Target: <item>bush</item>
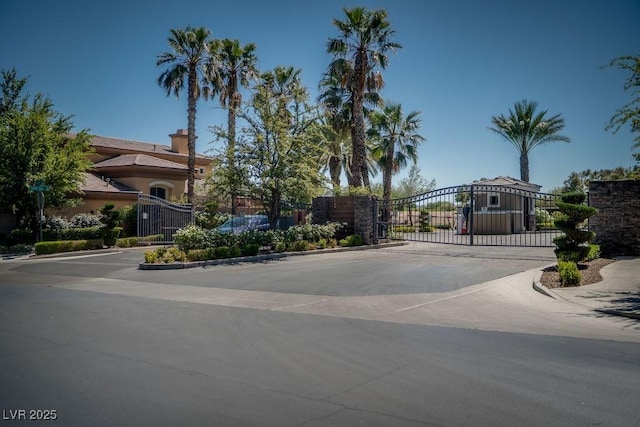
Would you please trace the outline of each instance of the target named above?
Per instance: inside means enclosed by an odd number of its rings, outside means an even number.
[[[581,276],[576,263],[571,261],[564,261],[558,260],[558,269],[560,277],[560,280],[563,286],[569,286],[578,285],[581,280]]]
[[[591,243],[588,247],[589,249],[587,254],[585,258],[587,261],[591,261],[600,258],[601,253],[600,246],[596,244]]]
[[[126,248],[139,246],[138,245],[138,238],[136,237],[128,237],[124,238],[117,238],[115,246],[122,248]]]
[[[434,232],[436,227],[432,225],[425,225],[421,224],[419,227],[419,231],[422,232]],[[444,225],[445,229],[449,229],[449,227],[448,225]],[[442,225],[438,227],[438,228],[442,228]]]
[[[215,247],[214,252],[216,258],[221,259],[229,258],[230,256],[230,251],[229,247],[225,246],[218,246],[220,247]]]
[[[174,236],[174,243],[181,251],[187,252],[192,249],[204,249],[207,247],[208,235],[208,231],[196,225],[190,225],[177,231]]]
[[[30,244],[35,243],[36,239],[34,231],[27,229],[23,228],[19,228],[11,231],[9,236],[6,241],[7,246],[13,246],[17,244]]]
[[[201,261],[208,260],[216,258],[213,248],[208,248],[206,249],[193,249],[188,252],[186,256],[188,261]]]
[[[120,224],[123,228],[122,233],[123,237],[132,237],[137,235],[138,208],[137,204],[134,204],[125,206],[119,209],[120,220]]]
[[[233,258],[240,257],[242,254],[240,247],[236,246],[231,246],[229,249],[229,258]]]
[[[152,250],[145,251],[144,255],[146,263],[172,263],[177,261],[184,262],[187,258],[185,253],[176,247],[174,246],[167,248],[159,248]]]
[[[295,251],[295,252],[308,250],[309,246],[309,242],[305,240],[297,240],[293,242],[292,242],[288,245],[288,249],[291,251]]]
[[[34,245],[34,250],[36,255],[68,252],[81,250],[100,249],[103,247],[103,241],[99,238],[94,240],[77,240],[59,241],[39,242]]]
[[[241,249],[243,257],[244,256],[254,256],[259,254],[260,250],[260,245],[256,243],[251,243],[244,245]]]
[[[100,239],[104,237],[103,227],[99,226],[98,227],[80,228],[68,228],[61,230],[58,234],[57,240],[89,240]],[[49,240],[47,234],[43,233],[44,240]]]
[[[279,253],[284,252],[287,250],[287,244],[283,241],[279,241],[281,242],[277,242],[274,248],[274,251]]]
[[[390,232],[395,233],[412,233],[416,231],[416,226],[406,225],[395,225],[391,227],[389,228],[391,228]]]
[[[110,228],[104,227],[100,229],[102,233],[105,246],[110,247],[115,246],[119,235],[123,227],[118,227]]]
[[[89,213],[81,213],[73,216],[69,221],[69,228],[85,228],[98,227],[102,226],[102,223],[97,215]]]
[[[361,235],[355,234],[347,237],[339,241],[340,246],[344,247],[359,246],[363,244],[363,239]]]

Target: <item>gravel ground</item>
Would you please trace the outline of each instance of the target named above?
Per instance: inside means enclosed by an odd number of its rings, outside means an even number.
[[[578,267],[581,275],[581,282],[579,286],[587,285],[600,282],[603,279],[600,273],[600,269],[616,261],[614,259],[604,258],[599,258],[591,261],[578,263]],[[560,281],[559,274],[555,266],[544,269],[540,280],[541,284],[549,288],[556,288],[563,287]]]

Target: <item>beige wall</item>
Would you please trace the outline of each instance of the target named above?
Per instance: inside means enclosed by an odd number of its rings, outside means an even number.
[[[121,196],[116,197],[110,196],[106,196],[102,198],[98,197],[84,198],[82,203],[76,207],[64,209],[63,210],[47,211],[48,214],[54,215],[58,215],[63,217],[70,218],[79,213],[91,213],[98,214],[99,210],[104,207],[108,203],[113,203],[116,209],[129,205],[137,203],[137,195],[129,195],[126,199]]]

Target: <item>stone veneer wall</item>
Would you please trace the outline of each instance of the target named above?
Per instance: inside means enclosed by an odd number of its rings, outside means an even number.
[[[640,255],[640,180],[623,180],[621,181],[594,181],[590,183],[589,192],[589,205],[598,209],[598,213],[589,219],[589,229],[597,234],[593,243],[600,244],[602,253],[612,255]]]
[[[375,220],[376,200],[373,196],[346,196],[324,197],[315,198],[312,203],[313,222],[317,224],[323,224],[329,221],[336,222],[343,222],[347,223],[346,228],[339,233],[337,237],[342,238],[352,234],[360,234],[363,238],[363,242],[368,245],[376,243],[374,234]]]

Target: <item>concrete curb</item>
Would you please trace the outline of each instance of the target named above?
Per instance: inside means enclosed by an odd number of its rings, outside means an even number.
[[[139,264],[139,270],[170,270],[192,268],[208,266],[236,264],[250,262],[257,262],[274,260],[294,256],[301,256],[354,251],[373,250],[408,245],[408,242],[403,241],[399,242],[383,243],[375,245],[366,245],[350,247],[343,247],[309,251],[274,253],[252,256],[231,258],[227,259],[219,259],[200,261],[175,263],[169,264],[149,264],[144,261]]]
[[[636,313],[631,313],[614,309],[610,309],[592,308],[563,297],[549,288],[543,285],[540,280],[544,268],[549,268],[547,266],[537,272],[533,284],[533,289],[542,294],[557,300],[560,300],[584,307],[596,312],[609,315],[640,320],[640,314]],[[555,265],[555,263],[550,265]]]

